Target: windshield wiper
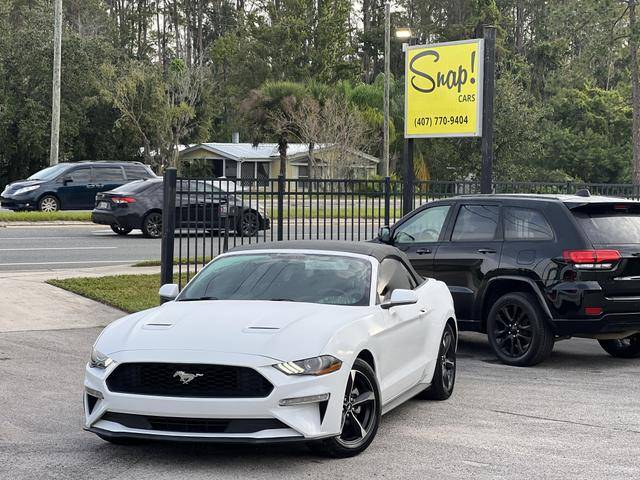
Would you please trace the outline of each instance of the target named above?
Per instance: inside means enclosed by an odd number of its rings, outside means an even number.
[[[179,300],[180,301],[196,301],[215,300],[219,300],[219,298],[218,297],[208,296],[203,296],[201,297],[187,298]]]
[[[297,301],[292,299],[286,298],[270,298],[272,299],[268,299],[268,301],[283,302],[295,302]]]

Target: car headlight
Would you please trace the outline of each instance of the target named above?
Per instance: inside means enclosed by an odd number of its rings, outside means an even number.
[[[33,186],[29,186],[21,188],[14,192],[14,195],[18,195],[30,192],[36,190],[40,188],[40,185],[31,185]]]
[[[329,355],[320,356],[296,361],[278,363],[273,366],[287,375],[324,375],[339,370],[342,364],[341,360]]]
[[[94,347],[91,352],[90,365],[92,368],[96,368],[103,369],[107,368],[113,361],[111,358],[104,354],[99,351]]]

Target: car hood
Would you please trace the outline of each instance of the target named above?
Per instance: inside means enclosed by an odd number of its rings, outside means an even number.
[[[22,188],[34,185],[40,185],[46,182],[43,180],[19,180],[11,183],[6,186],[3,193],[11,193],[21,188]]]
[[[96,344],[99,351],[108,355],[121,351],[142,350],[198,350],[266,356],[276,360],[294,360],[322,354],[321,350],[343,325],[372,314],[371,307],[340,306],[290,302],[252,301],[218,301],[170,302],[158,307],[123,318],[107,327]]]

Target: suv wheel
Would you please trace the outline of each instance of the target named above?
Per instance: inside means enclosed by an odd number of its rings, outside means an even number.
[[[126,235],[132,231],[132,228],[119,225],[120,224],[113,224],[110,226],[113,232],[119,235]]]
[[[344,458],[354,456],[365,450],[373,440],[377,431],[381,415],[381,408],[379,388],[375,374],[371,367],[361,359],[356,359],[350,373],[347,383],[344,397],[341,423],[342,429],[339,436],[308,443],[310,449],[316,453],[326,456],[338,458]]]
[[[539,363],[549,356],[554,346],[554,335],[546,320],[537,300],[534,296],[528,293],[517,292],[504,295],[498,299],[490,310],[487,322],[487,329],[489,341],[495,353],[503,363],[514,366],[531,366]]]
[[[444,330],[440,345],[437,362],[431,385],[429,388],[417,395],[417,398],[432,400],[447,400],[451,395],[454,389],[456,373],[456,353],[455,336],[451,326],[447,325]]]
[[[47,212],[54,212],[60,210],[60,202],[55,196],[51,195],[45,195],[39,200],[38,207],[40,211]]]
[[[640,357],[640,334],[635,334],[625,338],[614,340],[600,340],[599,342],[602,348],[610,355],[617,358],[636,358]]]
[[[151,212],[145,216],[142,226],[142,232],[145,237],[152,238],[160,238],[162,235],[162,214],[159,212]]]

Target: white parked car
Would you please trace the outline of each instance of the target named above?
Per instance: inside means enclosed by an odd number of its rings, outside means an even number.
[[[114,444],[140,439],[241,442],[306,441],[317,452],[337,457],[352,456],[364,450],[375,437],[381,415],[414,396],[438,400],[447,399],[453,391],[456,371],[457,328],[451,295],[443,282],[419,278],[402,252],[386,244],[301,241],[254,245],[219,256],[196,275],[178,295],[177,285],[163,285],[161,295],[174,301],[123,318],[106,327],[95,343],[85,377],[85,428]]]

